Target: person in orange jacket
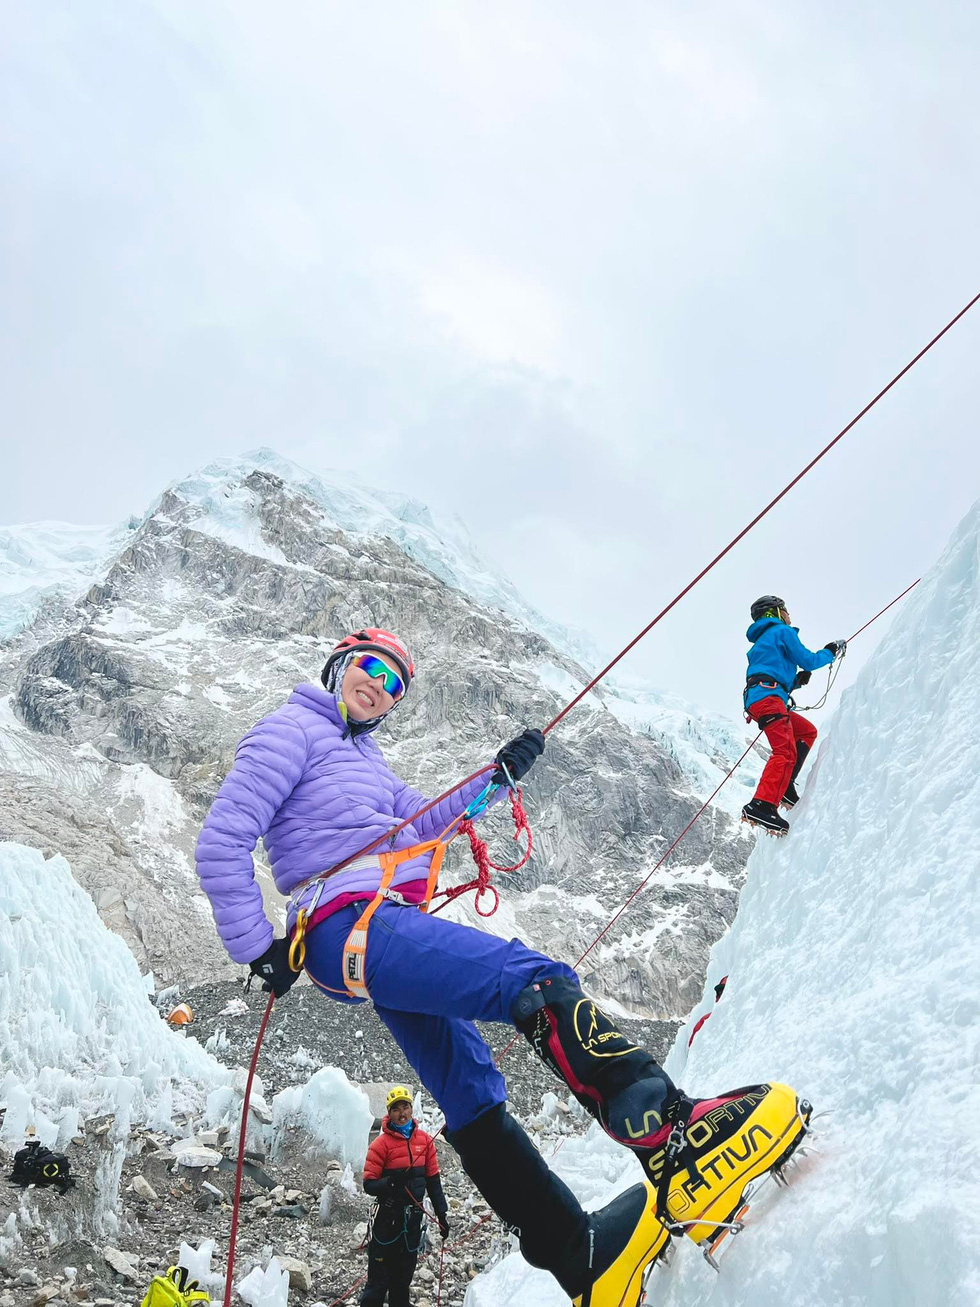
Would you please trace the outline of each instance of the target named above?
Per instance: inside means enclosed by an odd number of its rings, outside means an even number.
[[[425,1236],[423,1230],[424,1200],[427,1193],[444,1240],[449,1236],[448,1207],[441,1184],[438,1160],[433,1138],[419,1127],[414,1119],[411,1095],[405,1087],[398,1085],[389,1092],[380,1134],[371,1144],[364,1164],[364,1190],[378,1200],[369,1246],[367,1283],[360,1299],[361,1307],[381,1307],[387,1294],[389,1307],[410,1307],[409,1291]]]

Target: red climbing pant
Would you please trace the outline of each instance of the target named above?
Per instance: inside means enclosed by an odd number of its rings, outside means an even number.
[[[754,703],[746,711],[756,721],[776,714],[775,720],[762,727],[772,751],[761,776],[754,798],[778,806],[781,801],[792,776],[797,760],[797,741],[811,748],[818,735],[817,728],[800,714],[790,711],[782,699],[774,694]]]

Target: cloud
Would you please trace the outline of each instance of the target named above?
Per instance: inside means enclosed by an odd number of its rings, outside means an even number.
[[[258,0],[25,3],[10,10],[0,73],[8,254],[2,287],[5,411],[14,449],[5,457],[0,520],[52,517],[113,521],[146,504],[166,481],[211,458],[266,443],[313,467],[339,466],[461,512],[486,551],[515,574],[539,607],[600,634],[638,629],[968,297],[974,247],[977,15],[947,0],[929,14],[905,0],[889,11],[756,0],[727,5],[562,2],[348,6],[305,0],[275,10]],[[890,599],[934,554],[971,497],[980,472],[971,388],[978,327],[966,322],[704,586],[636,656],[658,679],[717,707],[736,702],[746,594],[781,586],[797,594],[793,610],[838,629]]]

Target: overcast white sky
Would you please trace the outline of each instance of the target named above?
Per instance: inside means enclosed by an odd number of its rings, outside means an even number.
[[[980,287],[980,7],[965,1],[802,4],[797,0],[433,3],[231,0],[7,0],[0,63],[4,249],[2,281],[4,447],[0,520],[112,521],[144,508],[166,483],[214,457],[265,444],[315,470],[339,466],[460,513],[485,551],[543,611],[621,645]],[[932,562],[979,489],[980,306],[650,638],[631,666],[693,701],[737,713],[749,600],[767,590],[785,595],[810,644],[851,632]]]

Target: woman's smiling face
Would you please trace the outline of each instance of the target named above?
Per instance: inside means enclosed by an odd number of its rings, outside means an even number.
[[[367,721],[381,716],[390,711],[396,701],[384,688],[381,678],[373,678],[353,661],[345,672],[341,687],[341,697],[350,719],[359,722]],[[399,676],[403,675],[396,662],[383,655],[375,653],[376,657]]]

